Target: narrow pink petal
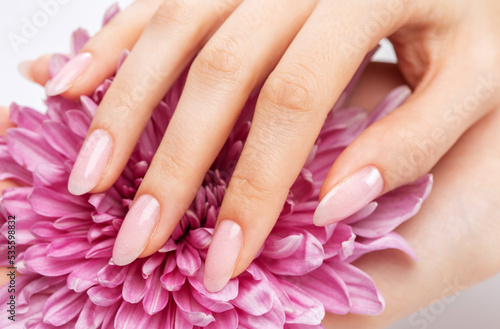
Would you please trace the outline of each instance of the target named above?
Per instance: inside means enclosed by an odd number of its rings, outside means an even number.
[[[121,287],[110,288],[101,286],[95,286],[88,289],[87,293],[90,299],[94,304],[105,307],[113,305],[121,300],[122,300],[122,291]]]
[[[36,237],[31,233],[31,228],[35,222],[27,220],[18,220],[15,225],[15,241],[17,245],[31,245],[36,241]],[[1,234],[5,237],[9,236],[8,235],[9,227],[9,223],[5,222],[0,229]],[[7,243],[7,241],[4,242]]]
[[[318,239],[307,231],[303,231],[304,238],[299,249],[293,254],[286,258],[281,259],[277,261],[273,259],[265,257],[260,257],[259,261],[269,269],[272,273],[283,275],[302,275],[308,273],[321,266],[324,256],[324,251],[322,246]]]
[[[221,290],[215,293],[208,292],[204,287],[203,280],[204,264],[202,264],[199,271],[193,276],[188,277],[189,282],[191,286],[195,289],[202,295],[213,300],[218,301],[225,302],[230,301],[235,299],[238,294],[239,281],[238,277],[231,279],[225,287]]]
[[[124,282],[131,267],[130,266],[126,266],[106,265],[97,273],[97,277],[99,281],[100,285],[111,288],[116,287],[120,285]]]
[[[170,292],[162,287],[160,281],[160,277],[161,273],[160,269],[156,269],[154,273],[151,277],[151,281],[150,285],[143,300],[144,311],[149,314],[153,315],[163,310],[167,304],[169,300]]]
[[[248,272],[245,272],[239,276],[239,292],[237,297],[232,302],[233,304],[244,312],[253,315],[259,316],[269,312],[272,308],[275,295],[266,279],[263,277],[259,280],[254,279]],[[256,267],[252,263],[250,266]]]
[[[114,328],[119,329],[144,328],[148,328],[148,326],[151,316],[145,313],[141,303],[133,304],[128,303],[125,301],[123,301],[116,315],[114,322]]]
[[[120,9],[118,3],[113,3],[106,11],[103,18],[102,26],[105,26],[114,16],[120,12]]]
[[[354,247],[354,242],[355,236],[352,230],[351,226],[345,224],[342,222],[337,224],[334,233],[327,243],[323,246],[325,250],[325,259],[331,258],[335,256],[340,255],[341,259],[344,259],[348,257],[353,253]]]
[[[197,250],[192,247],[187,243],[183,243],[176,251],[176,259],[178,268],[181,273],[187,276],[193,276],[200,267],[201,263],[201,260]]]
[[[127,274],[127,275],[123,284],[123,299],[130,303],[137,303],[142,300],[146,293],[146,281],[142,278],[140,266],[140,262],[136,261],[131,265],[132,267]]]
[[[193,325],[203,327],[207,325],[215,320],[212,314],[212,312],[204,307],[191,297],[188,285],[184,285],[179,291],[174,291],[173,294],[174,299],[182,315],[187,321]]]
[[[95,305],[89,298],[85,304],[79,316],[74,329],[98,329],[101,325],[107,312],[107,308]]]
[[[27,267],[43,275],[50,276],[58,276],[70,273],[76,268],[82,264],[82,260],[75,261],[74,259],[63,260],[46,256],[46,249],[48,245],[44,243],[42,244],[37,244],[30,247],[25,251],[24,255],[24,259]]]
[[[62,159],[60,155],[49,147],[41,135],[23,128],[14,128],[7,131],[7,146],[13,157],[19,165],[23,166],[29,170],[34,171],[38,165],[46,163],[60,163]]]
[[[81,96],[80,99],[81,103],[83,108],[91,118],[94,117],[95,114],[97,110],[98,106],[92,99],[86,96]]]
[[[334,265],[333,267],[327,259],[322,266],[312,272],[302,276],[296,277],[287,277],[287,280],[293,284],[308,292],[310,296],[320,301],[324,306],[326,311],[329,312],[339,314],[347,314],[349,311],[351,306],[347,287],[343,279],[337,274]],[[328,289],[323,288],[327,285]]]
[[[70,258],[72,259],[79,258],[83,257],[86,253],[90,246],[86,238],[62,237],[64,238],[59,238],[48,244],[46,251],[47,256],[62,259],[66,259]]]
[[[62,54],[53,54],[50,59],[49,62],[49,67],[50,77],[52,78],[57,75],[57,74],[65,65],[69,60],[70,59],[66,56]]]
[[[28,185],[32,185],[32,173],[17,163],[12,157],[8,149],[7,145],[0,145],[0,180],[14,179],[20,182]]]
[[[52,240],[57,237],[61,236],[64,232],[60,230],[55,228],[52,222],[46,221],[40,221],[42,222],[38,222],[34,223],[31,229],[32,234],[37,238],[41,240]]]
[[[262,256],[274,259],[280,259],[289,257],[295,253],[299,248],[305,238],[303,234],[295,234],[289,235],[282,237],[275,234],[271,234],[266,240],[261,255]]]
[[[234,306],[230,303],[232,302],[221,301],[217,301],[207,297],[199,293],[195,288],[191,287],[191,293],[193,298],[203,306],[213,312],[214,316],[217,313],[223,312],[229,310],[234,309]]]
[[[423,202],[422,198],[412,195],[394,195],[387,194],[377,199],[378,206],[370,216],[363,220],[358,222],[353,226],[353,230],[356,235],[369,238],[373,238],[380,237],[392,231],[402,223],[415,215],[420,208]]]
[[[45,115],[35,110],[28,107],[20,106],[13,104],[11,107],[11,121],[15,123],[18,128],[24,128],[31,131],[41,134],[42,132],[42,124],[45,119],[47,119]]]
[[[72,320],[75,316],[79,314],[87,298],[86,294],[82,293],[76,293],[66,287],[63,287],[50,296],[43,308],[43,321],[56,326],[60,326],[65,324]]]
[[[398,234],[394,232],[391,232],[379,238],[370,239],[360,238],[356,240],[353,254],[348,258],[347,257],[346,262],[350,263],[367,253],[379,250],[392,249],[397,249],[403,251],[413,259],[417,262],[417,256],[407,241]]]
[[[95,260],[91,260],[85,263],[80,267],[75,269],[67,278],[67,284],[68,288],[77,292],[81,292],[85,291],[94,285],[98,283],[97,275],[98,271],[102,269],[108,262],[104,259],[99,259]]]
[[[144,263],[142,267],[142,277],[145,279],[149,277],[163,262],[165,258],[165,254],[157,252],[150,256]]]
[[[203,227],[192,230],[190,230],[188,236],[187,234],[186,240],[191,246],[198,250],[208,248],[209,245],[211,241],[213,233],[213,229]]]
[[[90,117],[83,112],[79,110],[70,110],[65,112],[68,128],[76,135],[81,138],[85,138],[89,128],[90,124]]]
[[[285,314],[282,308],[278,299],[276,298],[274,301],[272,309],[267,313],[263,315],[259,316],[251,315],[245,312],[238,310],[239,322],[238,328],[245,329],[265,328],[268,329],[283,329],[285,322]]]
[[[112,250],[114,245],[115,239],[113,238],[107,238],[102,241],[97,243],[95,241],[93,245],[90,249],[89,248],[85,256],[87,258],[104,258],[108,259],[112,257]]]
[[[177,307],[175,309],[174,325],[168,328],[179,329],[191,329],[195,326],[191,323],[189,321],[184,315],[181,309]]]
[[[35,186],[43,186],[51,188],[55,190],[62,191],[66,192],[67,186],[67,181],[69,177],[69,173],[67,169],[61,165],[53,164],[43,164],[39,165],[34,173],[33,178],[34,179],[33,184]]]
[[[313,177],[311,173],[308,169],[302,169],[298,177],[290,189],[290,193],[291,193],[289,197],[298,203],[306,201],[310,199],[315,189]]]
[[[57,217],[69,214],[79,213],[89,211],[91,207],[85,206],[82,199],[68,194],[64,195],[43,187],[36,187],[29,197],[30,204],[35,212],[42,215],[50,217]]]
[[[72,36],[71,45],[71,54],[70,52],[71,57],[73,57],[77,55],[86,43],[90,38],[89,34],[88,33],[85,29],[79,28],[77,30],[73,32]]]
[[[213,314],[215,321],[209,324],[204,328],[208,329],[237,329],[238,327],[239,318],[237,313],[236,310],[232,309],[221,313],[215,313]]]
[[[161,276],[160,280],[162,287],[168,291],[177,291],[181,289],[181,288],[184,284],[186,280],[186,276],[184,274],[180,273],[179,269],[176,266],[176,268],[169,272],[165,273]]]
[[[293,306],[293,311],[286,314],[286,323],[292,323],[310,325],[319,325],[326,314],[322,303],[300,288],[282,279],[281,284],[282,288],[291,300]]]
[[[350,311],[352,313],[367,315],[378,315],[385,309],[385,302],[381,294],[376,287],[372,279],[365,273],[353,265],[338,261],[339,262],[332,262],[332,265],[338,274],[346,283],[349,295],[352,305]]]
[[[398,107],[402,105],[411,94],[411,90],[408,86],[404,85],[391,91],[374,110],[370,112],[370,115],[368,124],[370,125],[376,121],[384,117],[389,113],[396,109]]]
[[[121,67],[128,56],[130,52],[128,49],[124,49],[120,54],[118,58],[118,59],[116,67],[116,72],[118,72]]]
[[[73,161],[75,160],[81,147],[83,143],[83,140],[79,138],[69,130],[67,126],[60,123],[56,121],[50,120],[45,120],[43,124],[43,136],[48,145],[52,148],[58,152],[63,156]]]
[[[52,287],[58,287],[59,289],[63,285],[58,285],[65,281],[64,276],[58,277],[30,276],[28,275],[24,276],[24,275],[16,278],[17,301],[16,300],[17,307],[16,311],[21,314],[27,312],[29,308],[31,313],[31,307],[30,305],[32,296],[45,291]],[[6,293],[5,296],[9,296]]]

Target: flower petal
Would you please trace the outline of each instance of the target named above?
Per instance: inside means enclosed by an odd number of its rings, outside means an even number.
[[[204,307],[191,297],[188,285],[184,285],[179,291],[174,291],[173,294],[174,299],[182,315],[190,324],[203,327],[206,326],[215,320],[213,316],[211,311]]]
[[[79,268],[74,269],[68,277],[67,280],[67,284],[68,288],[77,292],[81,292],[85,291],[94,285],[98,283],[97,275],[98,271],[102,269],[107,263],[107,261],[103,259],[99,259],[95,260],[91,260],[82,264]]]
[[[176,251],[176,262],[180,272],[187,276],[193,276],[198,270],[201,264],[201,260],[199,255],[197,251],[187,243],[182,243],[180,247]]]
[[[350,311],[352,313],[367,315],[378,315],[385,309],[385,302],[381,294],[376,287],[372,279],[364,272],[352,265],[341,261],[338,261],[332,264],[339,276],[343,279],[347,286],[350,300],[352,304]]]
[[[141,303],[132,304],[125,301],[123,301],[116,315],[114,322],[114,328],[119,329],[143,328],[147,328],[150,320],[152,317],[144,312],[143,307]]]
[[[86,300],[86,294],[82,293],[76,293],[64,286],[48,298],[43,308],[43,322],[56,326],[60,326],[65,324],[72,320],[75,316],[79,314]]]
[[[148,314],[153,315],[163,310],[167,304],[169,299],[170,293],[168,290],[164,290],[160,282],[160,277],[161,273],[160,269],[156,269],[154,273],[151,277],[150,284],[148,287],[146,294],[143,300],[144,311]]]

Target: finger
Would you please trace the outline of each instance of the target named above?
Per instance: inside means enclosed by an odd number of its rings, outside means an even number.
[[[322,324],[327,328],[384,328],[411,313],[432,303],[450,296],[495,274],[500,270],[500,242],[498,238],[500,227],[498,219],[500,191],[500,175],[491,175],[500,165],[500,145],[490,141],[499,140],[500,110],[496,110],[483,118],[461,137],[460,139],[432,170],[434,177],[433,191],[416,216],[396,230],[412,245],[419,259],[418,263],[409,264],[401,253],[390,251],[385,251],[369,254],[353,263],[372,277],[385,298],[386,308],[383,314],[374,318],[352,314],[344,316],[327,314]],[[425,318],[418,316],[409,318],[416,325],[425,324]]]
[[[204,280],[207,290],[216,291],[224,287],[230,278],[242,272],[253,260],[276,222],[290,189],[306,160],[328,113],[369,50],[373,48],[386,31],[382,31],[363,49],[343,58],[341,45],[355,35],[356,30],[353,22],[364,22],[363,12],[369,13],[375,8],[364,8],[359,12],[351,10],[347,2],[336,2],[324,1],[319,3],[278,64],[265,83],[259,97],[250,133],[227,190],[218,218],[218,223],[207,255]]]
[[[5,136],[5,134],[8,128],[14,127],[14,124],[10,121],[9,116],[9,112],[10,112],[8,107],[0,106],[0,136]]]
[[[500,86],[500,79],[487,71],[478,71],[477,67],[464,67],[462,59],[448,60],[447,64],[439,68],[439,72],[429,72],[415,92],[405,104],[364,131],[337,159],[330,170],[321,188],[320,197],[321,201],[314,215],[315,225],[325,225],[336,222],[354,213],[380,195],[397,187],[411,182],[428,172],[470,126],[485,114],[499,100],[495,89]],[[462,71],[458,74],[455,68],[462,65]],[[452,86],[449,81],[454,81]]]
[[[55,77],[46,84],[46,92],[48,96],[52,96],[61,94],[65,97],[71,99],[77,99],[82,95],[90,95],[96,88],[101,83],[115,72],[117,60],[124,49],[131,49],[138,39],[147,23],[156,11],[162,0],[137,0],[131,4],[128,8],[119,13],[109,22],[93,37],[86,43],[79,53],[66,64]]]
[[[202,42],[221,21],[219,8],[209,1],[199,0],[187,2],[172,0],[164,3],[157,12],[123,65],[101,103],[91,124],[87,138],[70,177],[68,187],[71,193],[79,195],[90,191],[97,192],[108,189],[116,180],[122,172],[142,132],[149,121],[153,110],[192,58]],[[97,170],[86,171],[87,165],[92,164],[91,158],[98,159],[99,166]],[[223,15],[228,16],[233,7],[226,3]],[[103,148],[95,148],[99,140]]]
[[[24,61],[18,64],[18,70],[21,75],[28,80],[32,81],[41,85],[44,86],[50,78],[49,65],[50,59],[53,54],[47,54],[40,57],[33,61]]]
[[[153,196],[161,203],[162,215],[157,227],[146,246],[144,241],[137,241],[137,252],[131,252],[128,248],[131,244],[127,242],[137,229],[133,221],[126,218],[116,242],[113,257],[118,257],[121,263],[130,262],[138,256],[151,254],[160,248],[166,241],[195,196],[206,173],[225,142],[238,116],[250,93],[276,63],[314,6],[315,1],[300,1],[291,9],[288,0],[258,1],[244,2],[231,16],[210,40],[197,57],[191,68],[183,94],[159,148],[137,194]],[[196,155],[196,161],[192,161],[192,155]]]

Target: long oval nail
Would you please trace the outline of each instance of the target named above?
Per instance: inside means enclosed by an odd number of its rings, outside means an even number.
[[[102,177],[109,161],[110,160],[113,148],[113,142],[109,133],[101,129],[95,129],[84,143],[76,160],[68,182],[68,189],[71,194],[76,195],[81,195],[86,193],[93,189],[98,184]]]
[[[223,220],[219,225],[212,239],[208,252],[205,264],[204,281],[204,285],[207,291],[212,292],[216,292],[224,288],[231,278],[234,272],[237,261],[243,245],[243,236],[241,228],[238,224],[230,220]]]
[[[115,264],[121,266],[129,264],[135,260],[142,252],[146,247],[159,221],[160,215],[160,206],[158,201],[153,197],[149,195],[141,195],[133,204],[125,218],[119,232],[114,245],[112,259]]]
[[[314,225],[322,226],[335,223],[355,213],[378,196],[382,192],[384,183],[383,178],[378,169],[373,166],[367,166],[348,177],[332,188],[319,204],[313,216]]]
[[[53,96],[58,95],[66,91],[72,87],[72,86],[88,68],[92,61],[92,54],[87,52],[79,54],[66,63],[63,67],[52,80],[48,81],[45,87],[47,96]]]

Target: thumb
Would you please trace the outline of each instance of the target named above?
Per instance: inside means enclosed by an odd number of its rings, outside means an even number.
[[[428,172],[468,128],[494,106],[500,85],[499,77],[488,74],[469,73],[468,78],[462,78],[456,72],[441,72],[430,79],[424,79],[413,95],[401,106],[384,118],[374,123],[359,136],[342,152],[329,171],[320,191],[320,202],[314,214],[314,224],[325,225],[337,222],[355,213],[379,196],[398,187],[411,182]],[[378,112],[385,112],[389,106],[396,107],[394,103],[401,95],[401,89],[399,95],[393,93],[379,107]]]

